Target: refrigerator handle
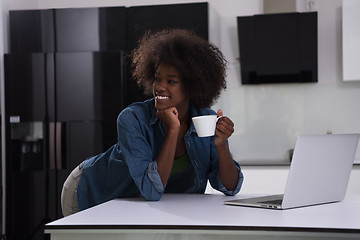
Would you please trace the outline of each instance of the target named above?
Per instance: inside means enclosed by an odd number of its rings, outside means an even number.
[[[66,131],[66,127],[64,122],[57,122],[56,125],[56,167],[58,170],[65,169],[66,167],[66,141],[65,143],[66,137],[65,135]]]
[[[50,122],[49,125],[49,169],[53,170],[54,168],[55,170],[55,124],[54,122]]]

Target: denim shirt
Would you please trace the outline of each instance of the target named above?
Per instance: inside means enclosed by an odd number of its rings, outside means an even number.
[[[156,159],[160,152],[166,135],[166,129],[164,124],[157,118],[154,98],[143,102],[135,103],[129,106],[120,113],[117,119],[118,142],[103,153],[85,160],[77,191],[79,210],[82,210],[115,198],[130,197],[140,194],[147,200],[159,200],[164,193],[164,188],[157,170],[157,164]],[[214,137],[207,137],[201,138],[197,136],[193,123],[192,122],[184,137],[187,151],[195,172],[195,177],[194,181],[195,185],[192,189],[192,193],[204,193],[207,185],[207,180],[209,180],[212,187],[227,195],[234,195],[239,192],[243,181],[243,176],[239,164],[234,161],[239,171],[239,179],[236,187],[234,191],[227,190],[220,180],[219,171],[219,162],[216,147],[214,143]],[[198,110],[190,106],[190,111],[191,117],[204,115],[217,114],[213,110],[206,108]]]

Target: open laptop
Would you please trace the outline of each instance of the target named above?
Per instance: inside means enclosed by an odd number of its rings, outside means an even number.
[[[232,205],[258,207],[274,209],[286,209],[314,205],[341,201],[344,199],[358,144],[360,134],[329,134],[325,135],[303,135],[298,137],[296,143],[290,168],[284,194],[233,200],[225,201],[225,204]]]

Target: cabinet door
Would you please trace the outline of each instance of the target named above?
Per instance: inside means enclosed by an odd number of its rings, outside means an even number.
[[[10,36],[10,53],[20,53],[43,52],[54,52],[54,33],[53,14],[53,10],[15,10],[9,12]]]
[[[148,30],[153,30],[155,31],[168,28],[183,28],[192,30],[204,39],[208,39],[208,3],[191,3],[189,4],[156,5],[152,6],[141,6],[131,7],[127,9],[128,23],[128,49],[134,49],[138,39]]]
[[[45,117],[46,105],[46,93],[45,89],[46,83],[46,60],[44,54],[36,53],[38,54],[5,54],[5,92],[6,116],[13,119],[11,121],[19,122],[22,121],[43,121]]]
[[[71,121],[94,120],[116,120],[117,115],[123,109],[123,78],[122,74],[123,64],[121,52],[80,52],[76,53],[57,53],[55,62],[56,68],[56,97],[57,121]]]
[[[55,9],[56,23],[56,48],[57,52],[95,51],[101,51],[120,50],[126,48],[126,24],[125,7],[107,7],[103,8],[87,8],[65,9]]]
[[[156,31],[168,28],[183,28],[192,30],[204,39],[208,39],[208,3],[191,3],[189,4],[176,4],[166,5],[140,6],[130,7],[126,9],[127,13],[127,25],[128,23],[127,38],[128,47],[129,51],[135,47],[137,42],[143,35],[148,30]],[[139,88],[135,80],[131,78],[130,68],[129,70],[127,83],[127,87],[126,106],[137,101],[142,101],[152,97],[144,95],[144,89],[139,89]]]

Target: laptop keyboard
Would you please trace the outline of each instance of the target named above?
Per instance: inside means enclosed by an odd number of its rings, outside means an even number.
[[[261,201],[257,203],[271,204],[280,205],[282,204],[282,199],[277,199],[279,200],[275,200]]]

